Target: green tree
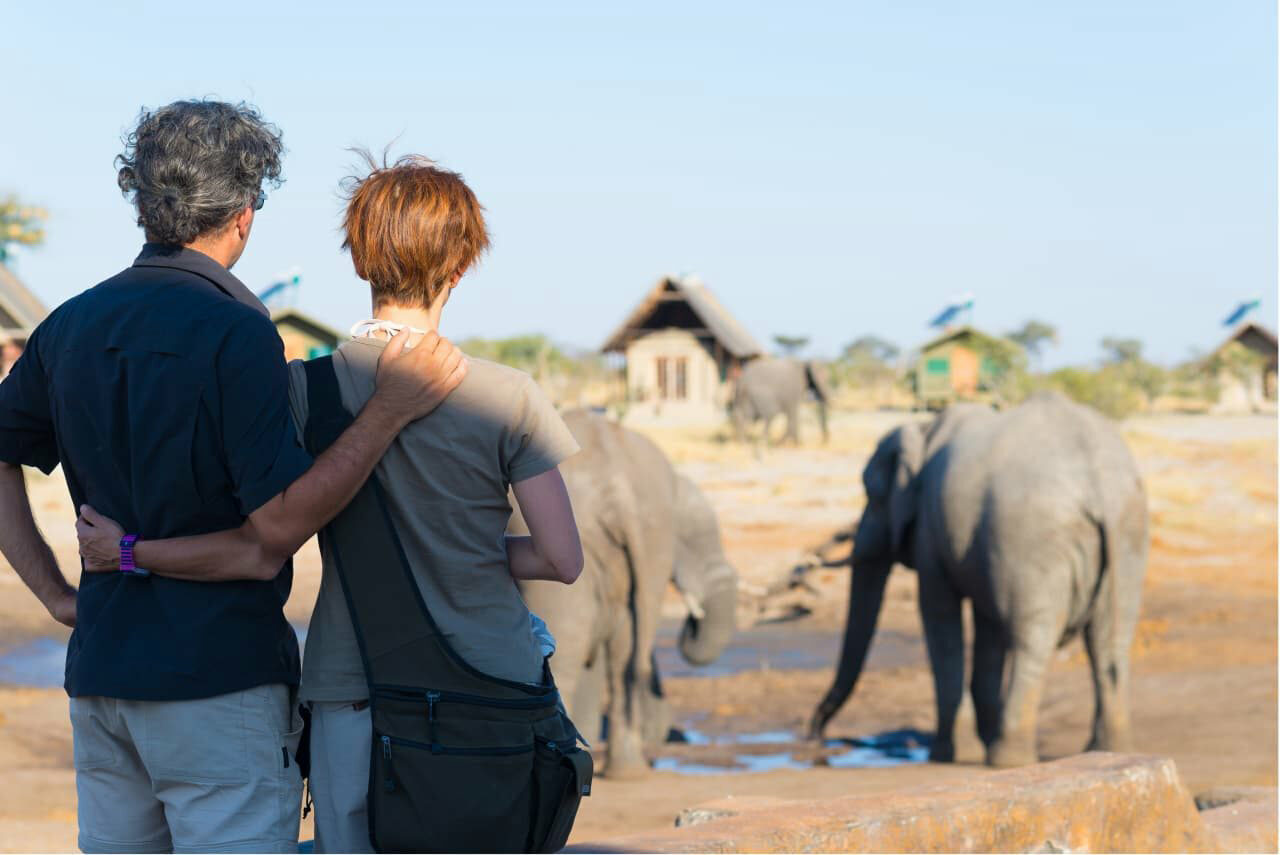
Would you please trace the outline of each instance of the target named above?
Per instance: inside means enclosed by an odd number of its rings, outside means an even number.
[[[563,371],[569,361],[565,354],[545,336],[540,334],[531,334],[499,339],[470,338],[460,343],[460,349],[473,356],[500,363],[523,370],[541,380],[551,371]]]
[[[16,196],[11,195],[0,201],[0,263],[6,262],[11,247],[15,245],[36,246],[43,242],[45,235],[43,223],[47,218],[47,212],[41,208],[21,203]]]
[[[1107,336],[1101,343],[1105,355],[1098,369],[1076,368],[1061,369],[1048,376],[1049,387],[1058,389],[1078,402],[1088,405],[1114,418],[1123,418],[1151,405],[1170,384],[1171,375],[1165,369],[1142,358],[1143,345],[1138,339]]]
[[[1105,353],[1105,361],[1111,363],[1131,363],[1141,361],[1143,346],[1140,340],[1131,338],[1107,337],[1102,340],[1101,345]]]
[[[810,338],[805,336],[774,335],[773,340],[786,356],[795,356],[808,345]]]
[[[1042,346],[1047,343],[1057,344],[1058,334],[1055,327],[1045,322],[1034,320],[1028,320],[1021,328],[1009,333],[1006,337],[1020,346],[1038,362],[1042,355]]]
[[[900,351],[896,345],[886,340],[873,335],[865,335],[846,345],[842,353],[842,359],[851,362],[873,361],[880,363],[889,363],[899,355]]]
[[[865,335],[845,346],[839,359],[830,367],[832,379],[838,384],[848,384],[860,387],[880,387],[894,383],[897,373],[892,361],[901,353],[895,344],[873,335]]]

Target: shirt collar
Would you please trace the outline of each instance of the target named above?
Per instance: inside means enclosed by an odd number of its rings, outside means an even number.
[[[258,297],[226,268],[210,257],[196,250],[147,242],[132,266],[176,269],[191,273],[207,280],[229,297],[267,316],[270,312]]]
[[[350,334],[352,338],[367,338],[385,342],[392,338],[405,328],[404,324],[396,322],[372,318],[368,318],[356,323],[351,327]],[[411,326],[407,328],[411,333],[422,335],[427,331]],[[380,332],[385,333],[385,338],[375,335]]]

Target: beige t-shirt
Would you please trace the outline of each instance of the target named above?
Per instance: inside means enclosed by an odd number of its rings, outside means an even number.
[[[508,569],[504,535],[510,516],[508,485],[544,473],[578,451],[576,441],[544,393],[526,373],[489,361],[471,359],[465,380],[430,416],[410,424],[395,440],[374,471],[387,492],[392,519],[428,608],[453,648],[473,667],[508,681],[537,682],[542,678],[542,658],[526,607]],[[341,701],[367,698],[369,691],[337,571],[326,562],[306,642],[300,693],[302,700]],[[345,409],[357,414],[374,390],[377,360],[386,342],[360,337],[343,343],[332,356]],[[290,363],[290,403],[298,426],[305,425],[308,410],[305,371],[301,361]]]

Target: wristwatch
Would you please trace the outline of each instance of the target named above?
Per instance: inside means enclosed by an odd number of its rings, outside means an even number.
[[[139,538],[139,535],[125,534],[119,542],[120,549],[119,572],[123,574],[138,576],[150,576],[149,571],[137,567],[134,561],[134,545]]]

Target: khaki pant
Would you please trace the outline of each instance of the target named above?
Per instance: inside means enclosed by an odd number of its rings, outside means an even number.
[[[70,704],[78,798],[79,846],[85,853],[232,852],[296,852],[300,817],[301,778],[294,759],[302,725],[286,685],[268,685],[210,698],[167,702],[130,701],[99,697],[72,698]]]
[[[367,803],[372,733],[368,703],[351,701],[339,702],[310,702],[312,715],[310,736],[311,772],[309,783],[315,814],[315,853],[374,853],[369,835]]]

